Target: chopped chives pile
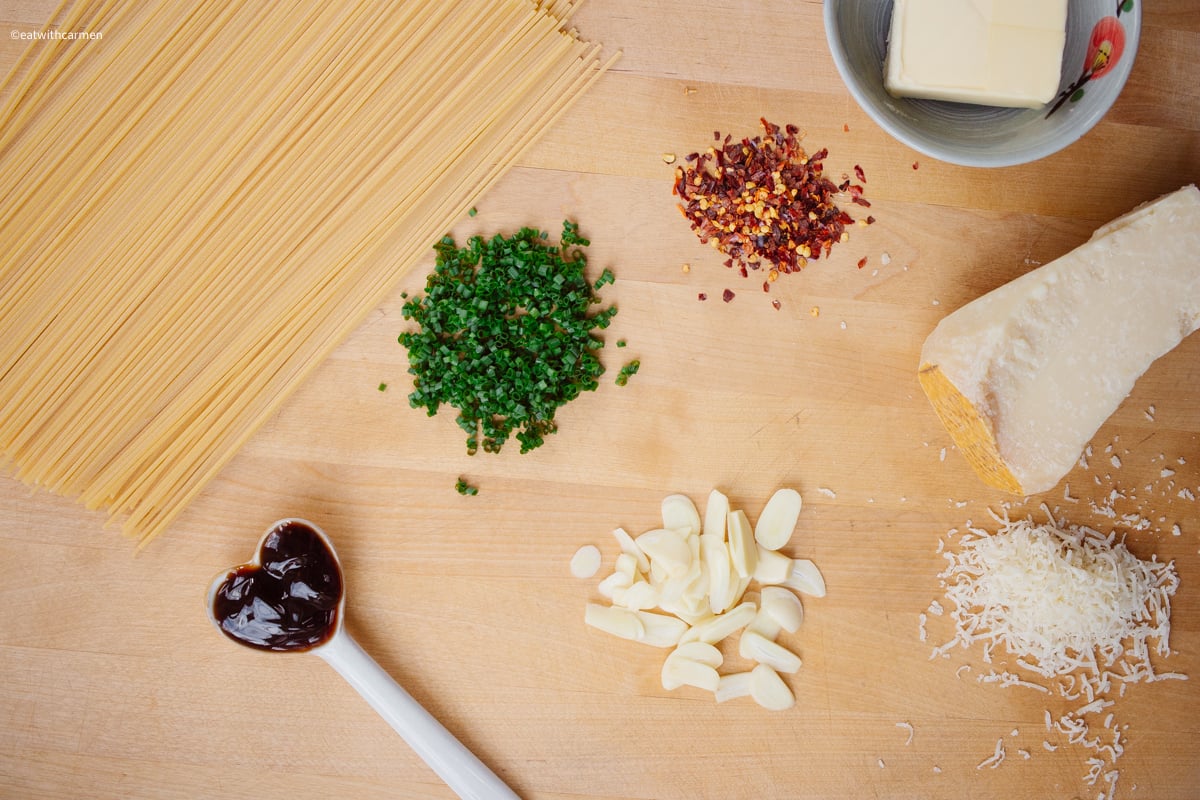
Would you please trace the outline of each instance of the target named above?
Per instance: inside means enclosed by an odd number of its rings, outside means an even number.
[[[597,310],[599,288],[615,279],[607,268],[593,284],[585,277],[587,240],[579,236],[577,224],[565,221],[559,247],[552,244],[547,234],[526,227],[509,237],[471,237],[461,249],[449,235],[435,245],[435,269],[428,277],[424,295],[407,299],[402,314],[419,328],[399,335],[399,342],[407,348],[414,389],[408,397],[413,408],[425,408],[431,417],[445,404],[458,409],[457,423],[467,434],[467,452],[496,452],[515,434],[523,453],[543,445],[546,436],[556,431],[555,412],[584,391],[595,391],[604,368],[596,354],[605,342],[596,332],[607,327],[617,310],[614,305]]]

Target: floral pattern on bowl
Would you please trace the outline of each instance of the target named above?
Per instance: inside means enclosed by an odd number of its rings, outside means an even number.
[[[1076,103],[1085,96],[1084,86],[1090,81],[1097,79],[1109,72],[1117,65],[1124,51],[1126,35],[1124,27],[1119,19],[1122,13],[1131,12],[1135,4],[1135,0],[1118,0],[1115,16],[1107,16],[1100,19],[1093,28],[1083,69],[1078,79],[1068,87],[1060,92],[1055,103],[1045,116],[1050,117],[1067,102]]]

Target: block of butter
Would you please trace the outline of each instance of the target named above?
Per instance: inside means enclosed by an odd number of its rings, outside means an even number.
[[[885,88],[894,96],[932,99],[1008,107],[1040,108],[1056,96],[1060,80],[1066,28],[1067,0],[895,0],[885,61]]]
[[[1141,374],[1200,326],[1200,189],[1188,186],[1142,206],[1098,229],[1090,240],[1069,253],[978,298],[945,317],[925,341],[920,358],[919,382],[961,452],[986,484],[1017,494],[1030,495],[1050,490],[1073,468],[1092,436],[1125,399]]]

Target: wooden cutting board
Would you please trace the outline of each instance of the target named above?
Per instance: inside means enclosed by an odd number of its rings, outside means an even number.
[[[839,80],[824,42],[820,2],[594,1],[575,17],[582,36],[625,51],[619,62],[452,231],[458,238],[579,221],[594,271],[610,266],[618,280],[603,293],[620,307],[601,356],[610,370],[600,388],[562,410],[559,431],[538,451],[469,457],[451,414],[431,418],[409,407],[401,291],[420,292],[433,253],[255,437],[167,534],[139,553],[97,514],[4,477],[0,487],[0,796],[16,798],[447,798],[450,792],[335,673],[314,657],[259,654],[228,643],[208,625],[203,598],[212,575],[249,557],[255,540],[276,519],[297,514],[322,524],[340,549],[350,593],[348,627],[378,661],[525,798],[1093,798],[1083,751],[1046,730],[1044,713],[1065,711],[1064,701],[1035,691],[979,683],[990,668],[975,650],[930,659],[931,648],[951,635],[948,620],[929,616],[923,643],[920,616],[940,594],[938,541],[1007,499],[976,480],[922,396],[915,372],[921,341],[947,312],[1083,242],[1097,225],[1200,175],[1200,7],[1188,0],[1148,5],[1135,69],[1115,109],[1079,143],[1034,165],[996,170],[958,168],[923,157],[890,139],[859,110]],[[778,486],[797,487],[806,503],[788,552],[816,560],[829,584],[826,598],[807,601],[805,626],[786,640],[805,660],[790,682],[798,706],[782,714],[658,684],[663,652],[606,636],[582,624],[597,581],[570,577],[567,561],[581,544],[598,544],[612,568],[615,525],[635,533],[658,526],[659,500],[672,491],[701,500],[717,486],[753,518]],[[1112,710],[1127,739],[1117,796],[1158,800],[1195,798],[1200,775],[1200,505],[1179,492],[1200,493],[1200,339],[1194,336],[1154,365],[1092,442],[1096,456],[1058,489],[1028,502],[1056,504],[1073,523],[1112,526],[1089,509],[1115,489],[1133,491],[1152,529],[1128,534],[1133,552],[1174,562],[1183,583],[1174,600],[1171,653],[1159,666],[1193,678],[1133,686]],[[665,157],[707,147],[714,130],[752,136],[760,117],[805,128],[808,148],[827,147],[834,177],[862,165],[876,223],[766,294],[698,242],[674,207]],[[53,10],[50,0],[0,3],[0,31],[34,30]],[[2,37],[0,71],[14,64],[22,43]],[[631,358],[643,366],[624,388],[611,378]],[[981,767],[1001,739],[1008,757],[995,768]],[[454,492],[460,475],[480,489],[472,498]]]

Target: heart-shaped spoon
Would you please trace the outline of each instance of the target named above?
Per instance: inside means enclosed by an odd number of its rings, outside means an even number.
[[[253,561],[218,575],[210,587],[207,600],[211,620],[223,633],[244,646],[271,651],[310,652],[321,657],[355,688],[452,790],[465,800],[519,800],[518,796],[402,688],[343,629],[345,594],[340,565],[328,537],[315,524],[291,517],[272,524],[260,541]]]

